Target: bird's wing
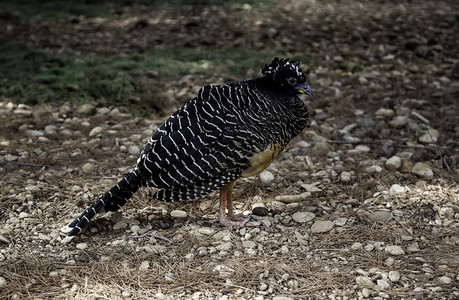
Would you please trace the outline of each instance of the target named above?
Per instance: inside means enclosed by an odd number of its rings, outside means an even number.
[[[240,118],[230,106],[230,102],[226,95],[230,95],[227,90],[228,86],[206,86],[200,90],[197,97],[188,102],[168,119],[153,135],[142,152],[138,162],[138,169],[149,178],[148,184],[165,190],[186,188],[192,186],[211,186],[215,189],[237,178],[249,164],[248,154],[253,147],[250,140],[251,132],[245,125],[240,123]],[[217,187],[212,181],[216,180],[220,181]]]

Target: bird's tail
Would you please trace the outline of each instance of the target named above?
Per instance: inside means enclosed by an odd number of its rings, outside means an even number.
[[[107,211],[116,211],[124,205],[127,201],[139,188],[142,184],[142,177],[137,169],[134,169],[119,182],[103,195],[99,198],[77,218],[61,229],[61,231],[69,234],[61,241],[65,243],[69,242],[85,228],[86,228],[91,219],[98,213],[101,213]]]

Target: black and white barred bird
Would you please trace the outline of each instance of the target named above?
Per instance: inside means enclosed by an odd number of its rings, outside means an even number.
[[[254,176],[267,168],[286,146],[290,140],[301,132],[307,126],[309,119],[308,111],[305,105],[296,95],[301,94],[313,95],[306,81],[306,77],[294,60],[276,58],[262,69],[263,77],[243,82],[234,82],[221,85],[212,85],[201,88],[196,97],[188,102],[171,116],[152,136],[141,153],[133,170],[61,231],[68,233],[63,242],[68,242],[84,229],[96,214],[105,211],[118,211],[141,186],[149,186],[159,188],[153,198],[164,201],[179,201],[204,196],[220,188],[220,197],[219,222],[225,226],[239,228],[246,224],[249,218],[233,214],[231,193],[233,185],[239,178]]]

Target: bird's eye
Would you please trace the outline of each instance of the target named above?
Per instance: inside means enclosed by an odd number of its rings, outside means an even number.
[[[295,85],[297,82],[296,78],[291,77],[291,78],[288,79],[288,83],[292,85]]]

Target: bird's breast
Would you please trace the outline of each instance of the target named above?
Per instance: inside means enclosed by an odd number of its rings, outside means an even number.
[[[272,144],[265,149],[264,151],[260,152],[254,153],[250,159],[250,165],[247,169],[242,172],[241,177],[250,177],[256,175],[260,173],[267,168],[278,155],[282,152],[283,148],[282,144],[276,143],[277,144]]]

